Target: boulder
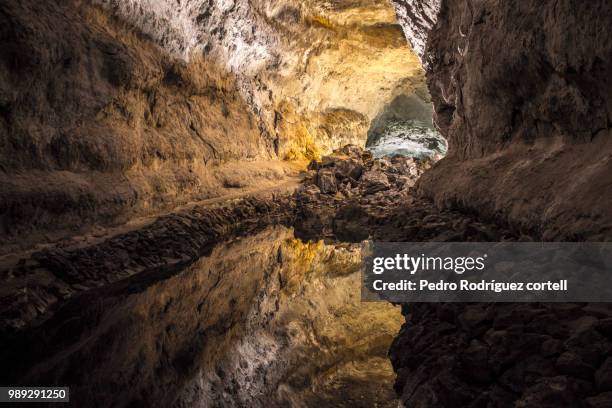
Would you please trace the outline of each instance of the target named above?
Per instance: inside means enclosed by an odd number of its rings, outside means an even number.
[[[387,190],[391,187],[387,177],[384,173],[377,171],[372,170],[364,173],[361,180],[363,187],[363,194],[368,195]]]
[[[357,160],[352,158],[347,160],[338,162],[335,166],[336,176],[339,178],[349,178],[355,180],[359,180],[362,174],[364,169],[362,164]]]
[[[593,377],[594,367],[583,361],[580,356],[572,352],[565,352],[557,359],[556,364],[557,369],[562,373],[585,379],[589,379]]]
[[[338,191],[336,179],[335,172],[331,169],[324,168],[319,171],[317,175],[317,184],[322,194],[334,194]]]
[[[523,408],[532,407],[547,408],[570,407],[576,407],[581,406],[581,398],[583,393],[588,390],[585,384],[565,376],[557,376],[555,377],[546,377],[542,378],[533,386],[524,391],[522,398],[515,402],[514,406]]]

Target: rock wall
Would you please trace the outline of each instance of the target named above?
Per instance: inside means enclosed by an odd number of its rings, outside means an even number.
[[[241,187],[276,182],[284,176],[284,170],[270,165],[273,160],[314,158],[348,142],[364,144],[370,122],[396,94],[409,94],[424,84],[424,75],[417,58],[407,46],[390,3],[365,0],[335,3],[320,1],[188,1],[114,0],[47,2],[29,0],[3,2],[0,6],[0,55],[0,241],[7,245],[47,241],[88,230],[93,224],[118,224],[139,215],[169,210],[189,201],[224,195],[236,187],[235,179]]]
[[[278,138],[277,152],[281,157],[301,155],[312,159],[312,147],[328,154],[337,143],[364,142],[368,124],[391,97],[401,91],[411,92],[424,81],[420,64],[406,44],[390,3],[386,1],[363,0],[333,3],[317,0],[298,2],[293,0],[255,1],[206,1],[198,0],[171,2],[99,0],[108,10],[147,34],[169,54],[188,61],[195,55],[204,54],[206,58],[217,61],[238,78],[242,95],[261,120]],[[337,111],[349,112],[340,122],[321,117]],[[352,123],[349,134],[347,130],[347,117]]]
[[[0,234],[3,243],[21,239],[44,240],[49,236],[36,234],[67,230],[73,233],[89,223],[123,220],[135,215],[173,206],[189,200],[206,198],[220,194],[223,189],[223,178],[216,173],[227,173],[232,162],[248,160],[268,160],[274,157],[273,140],[259,128],[256,116],[238,93],[235,78],[214,64],[200,58],[188,64],[172,58],[124,23],[89,5],[66,2],[13,1],[0,4],[2,34],[0,68]],[[252,166],[252,179],[266,170]]]
[[[518,229],[535,230],[545,238],[600,239],[610,237],[612,217],[607,205],[610,200],[612,97],[610,78],[612,71],[612,15],[607,1],[584,2],[571,0],[510,2],[498,0],[441,1],[435,18],[438,2],[395,0],[395,4],[404,29],[427,68],[427,80],[435,108],[434,122],[450,143],[449,155],[422,179],[419,190],[439,204],[473,210],[487,216],[508,222]]]
[[[609,209],[612,166],[611,133],[612,15],[607,1],[582,2],[569,0],[512,2],[499,0],[442,1],[394,0],[404,30],[420,55],[427,72],[427,81],[434,105],[434,123],[449,141],[449,154],[419,179],[419,193],[433,199],[440,207],[460,209],[509,226],[522,239],[608,240],[611,236],[612,214]],[[532,407],[602,407],[612,405],[610,358],[612,336],[609,329],[611,313],[609,306],[597,304],[423,304],[402,306],[406,322],[389,352],[398,377],[395,385],[405,407],[499,406]]]

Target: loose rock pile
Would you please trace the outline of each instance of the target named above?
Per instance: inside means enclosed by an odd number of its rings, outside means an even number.
[[[325,157],[319,162],[313,160],[308,168],[311,172],[311,177],[304,183],[304,187],[298,193],[298,197],[303,194],[340,194],[345,198],[357,197],[362,198],[366,201],[372,199],[372,195],[382,192],[386,192],[385,197],[396,198],[398,194],[405,194],[414,184],[423,171],[430,167],[431,162],[427,160],[421,160],[398,156],[391,158],[373,159],[372,154],[354,145],[348,145],[340,149],[335,150],[333,154]]]
[[[491,223],[487,223],[457,211],[436,208],[432,203],[415,196],[413,187],[421,174],[433,165],[432,160],[421,160],[403,157],[373,159],[371,153],[349,144],[318,162],[314,161],[309,164],[310,175],[295,194],[297,212],[295,228],[298,236],[304,239],[324,239],[358,242],[368,238],[387,241],[500,241],[521,239],[532,240],[529,236],[514,233],[507,229]]]
[[[402,308],[406,323],[392,345],[390,355],[397,376],[395,387],[405,406],[416,407],[608,407],[612,406],[612,306],[593,304],[405,304]],[[403,158],[373,160],[369,154],[353,146],[347,146],[321,161],[311,163],[311,176],[296,194],[297,216],[296,233],[304,238],[318,239],[322,236],[331,240],[360,241],[368,238],[380,241],[485,241],[532,240],[537,238],[524,231],[512,231],[496,223],[488,223],[462,212],[436,208],[432,203],[413,195],[411,189],[421,173],[431,164]]]
[[[296,233],[301,237],[307,239],[337,239],[354,242],[367,238],[370,234],[367,220],[355,226],[355,230],[346,235],[336,227],[336,222],[343,213],[347,213],[355,220],[366,214],[373,214],[379,209],[389,209],[407,200],[411,189],[422,172],[430,166],[431,162],[402,157],[374,159],[371,153],[353,145],[348,145],[334,151],[332,155],[324,157],[320,162],[312,161],[308,167],[311,175],[295,193],[297,210]]]

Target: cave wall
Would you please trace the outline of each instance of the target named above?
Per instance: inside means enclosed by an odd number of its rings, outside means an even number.
[[[435,107],[434,122],[451,144],[448,156],[422,178],[420,192],[434,199],[438,204],[468,209],[509,223],[518,229],[535,230],[545,238],[600,239],[611,236],[612,214],[609,210],[612,163],[610,130],[612,121],[612,40],[611,31],[612,16],[608,1],[576,1],[572,0],[511,2],[496,0],[427,2],[418,0],[395,0],[396,9],[407,36],[422,59],[427,71],[427,82]]]
[[[207,198],[218,194],[223,180],[216,175],[222,165],[247,159],[268,160],[274,156],[273,140],[259,128],[256,116],[237,92],[236,79],[217,65],[198,58],[187,64],[168,55],[125,23],[90,5],[67,2],[2,2],[0,9],[2,32],[0,68],[0,229],[2,238],[45,239],[37,231],[77,230],[88,223],[121,219],[195,199]]]
[[[192,0],[179,2],[140,0],[128,2],[123,0],[98,0],[106,9],[148,35],[169,54],[188,61],[195,55],[203,53],[207,58],[216,61],[237,77],[241,94],[267,129],[277,136],[277,153],[283,158],[305,156],[309,159],[320,153],[328,153],[341,142],[363,144],[369,123],[393,95],[399,92],[414,92],[415,87],[423,87],[424,77],[418,59],[406,44],[401,28],[398,24],[391,3],[369,0],[328,2],[319,0],[297,2],[293,0],[219,1]]]
[[[393,0],[405,32],[423,61],[434,106],[434,123],[449,141],[449,154],[420,178],[418,192],[434,200],[439,206],[456,208],[512,226],[522,240],[521,230],[544,240],[610,240],[612,217],[609,207],[612,181],[611,109],[612,39],[612,14],[609,2],[561,0],[537,1],[470,0],[452,1]],[[397,375],[395,387],[405,407],[499,406],[542,407],[606,407],[611,405],[610,368],[610,309],[604,304],[496,304],[405,304],[401,310],[407,319],[389,352]]]
[[[0,189],[0,240],[7,245],[29,246],[21,241],[40,242],[91,230],[92,226],[122,223],[137,216],[158,213],[188,202],[232,193],[234,187],[274,185],[288,170],[271,162],[310,159],[346,143],[364,144],[370,123],[389,100],[398,94],[409,94],[424,87],[424,73],[415,54],[408,48],[390,3],[365,0],[329,3],[322,1],[151,1],[97,0],[91,3],[77,0],[41,2],[26,0],[0,3]]]

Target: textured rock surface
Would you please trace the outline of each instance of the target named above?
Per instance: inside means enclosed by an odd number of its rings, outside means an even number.
[[[391,347],[390,356],[397,375],[395,387],[405,407],[473,407],[484,406],[507,407],[576,407],[605,406],[609,398],[611,369],[612,335],[610,331],[612,307],[600,304],[413,304],[401,306],[406,321]],[[296,232],[299,236],[358,242],[365,239],[399,242],[431,241],[436,242],[529,241],[540,237],[527,235],[453,210],[439,210],[431,202],[415,197],[411,186],[429,164],[402,158],[374,160],[358,148],[347,146],[319,163],[309,165],[314,174],[296,193]],[[339,193],[327,192],[315,183],[321,172],[336,174]],[[355,179],[348,178],[343,170],[356,161],[363,161],[364,173]]]
[[[29,1],[4,1],[0,6],[1,32],[0,61],[0,233],[3,243],[53,241],[58,236],[86,230],[94,224],[111,224],[126,221],[135,215],[167,210],[185,202],[223,195],[235,188],[277,182],[285,176],[282,166],[270,164],[271,160],[313,158],[347,142],[364,144],[370,122],[396,94],[425,94],[423,69],[405,41],[390,3],[368,0],[337,2],[313,1],[187,1],[115,0],[48,2]]]
[[[431,160],[421,160],[401,157],[373,159],[370,152],[349,145],[335,151],[332,155],[323,157],[320,162],[312,162],[309,166],[311,174],[294,194],[296,211],[294,228],[297,236],[303,239],[325,239],[331,241],[360,242],[366,239],[403,242],[426,241],[442,242],[449,241],[483,241],[530,240],[535,238],[525,235],[520,237],[514,232],[502,226],[484,222],[477,217],[451,210],[439,210],[431,202],[415,196],[414,186],[420,176],[434,164]],[[336,189],[330,191],[327,187],[332,176]]]
[[[158,218],[151,223],[127,232],[82,242],[63,244],[40,251],[9,265],[2,265],[0,275],[5,281],[0,293],[0,332],[6,333],[27,327],[54,311],[65,301],[79,293],[98,287],[102,287],[138,274],[161,275],[182,269],[209,252],[214,245],[232,237],[249,234],[273,224],[290,224],[294,218],[293,204],[290,196],[286,194],[263,198],[246,198],[216,206],[197,205],[191,208]]]
[[[444,0],[391,0],[395,8],[397,17],[405,33],[407,39],[411,44],[414,50],[422,59],[425,54],[427,42],[430,30],[434,27],[437,21],[441,3]]]
[[[612,349],[612,338],[609,331],[611,308],[604,305],[556,304],[476,304],[470,305],[448,304],[404,305],[403,312],[407,317],[407,322],[392,346],[390,355],[397,373],[396,388],[406,407],[473,407],[477,406],[518,407],[577,407],[604,406],[610,399],[602,377],[595,379],[594,373],[610,378],[607,359]]]
[[[606,240],[611,238],[612,214],[608,208],[612,165],[610,141],[612,95],[609,76],[612,72],[611,12],[607,1],[582,2],[565,0],[547,2],[527,1],[441,1],[437,18],[419,1],[395,0],[399,16],[406,33],[423,60],[434,107],[434,122],[449,142],[449,154],[422,177],[418,184],[420,193],[433,198],[439,206],[463,209],[511,226],[518,236],[521,231],[539,239]],[[611,399],[606,385],[611,341],[609,329],[610,307],[599,305],[421,305],[404,305],[407,322],[392,346],[391,355],[397,375],[396,387],[406,407],[496,406],[543,407],[606,406]],[[466,240],[461,232],[451,240]],[[495,233],[488,240],[499,240]]]
[[[437,203],[471,209],[510,222],[518,227],[539,229],[546,238],[601,238],[610,237],[612,220],[608,205],[612,160],[610,143],[612,116],[612,34],[612,14],[606,0],[585,2],[564,0],[543,3],[535,0],[516,3],[499,0],[465,1],[441,1],[437,23],[430,25],[432,10],[425,7],[426,2],[396,0],[397,6],[405,31],[416,45],[423,43],[424,34],[431,27],[422,57],[427,67],[428,84],[435,107],[435,122],[449,142],[449,155],[421,181],[421,192],[435,199]]]
[[[423,84],[422,71],[415,56],[407,46],[390,2],[367,0],[328,2],[319,0],[297,2],[292,0],[256,1],[209,1],[195,0],[178,2],[141,0],[129,2],[122,0],[101,0],[102,4],[116,15],[149,35],[170,54],[186,60],[202,53],[237,76],[241,93],[268,129],[275,129],[280,156],[302,154],[311,144],[327,152],[348,142],[363,143],[369,122],[392,96],[404,92],[411,93]]]
[[[33,234],[39,231],[58,233],[63,229],[71,233],[94,222],[125,220],[137,213],[149,213],[194,199],[203,199],[225,193],[225,177],[243,178],[245,185],[256,181],[273,183],[284,177],[283,168],[262,162],[274,158],[273,140],[263,135],[249,105],[237,94],[235,78],[200,59],[187,65],[167,56],[149,41],[101,11],[86,4],[59,2],[10,1],[1,3],[2,37],[0,71],[0,243],[16,240],[44,241],[46,236]],[[235,161],[253,161],[236,168]]]
[[[530,240],[534,238],[453,210],[439,210],[430,202],[414,196],[413,183],[432,163],[405,158],[375,159],[357,146],[347,146],[309,165],[311,174],[294,194],[257,199],[244,199],[211,208],[196,205],[126,233],[67,247],[55,246],[20,260],[13,268],[0,270],[0,336],[5,346],[0,353],[0,362],[14,369],[0,373],[5,383],[71,383],[75,401],[105,401],[110,407],[162,401],[164,406],[385,406],[396,406],[390,387],[394,377],[384,359],[391,337],[396,336],[401,315],[388,304],[358,303],[360,276],[358,247],[337,241],[358,242],[368,238],[380,241],[487,241]],[[390,357],[396,374],[395,389],[405,406],[424,407],[491,406],[552,407],[603,407],[608,403],[612,389],[612,309],[602,304],[420,304],[402,306],[405,323],[391,346]],[[293,223],[295,232],[279,226],[257,234],[264,226]],[[239,234],[256,234],[219,245],[219,241]],[[111,392],[119,383],[124,393]],[[320,188],[334,183],[334,190]]]
[[[373,314],[392,310],[387,304],[364,310],[348,304],[358,285],[351,249],[290,241],[285,229],[247,238],[210,258],[199,259],[218,240],[258,230],[264,225],[296,219],[296,234],[307,238],[354,241],[363,239],[461,241],[610,238],[612,223],[610,201],[612,95],[612,18],[607,1],[393,0],[403,30],[426,67],[436,126],[450,141],[450,154],[422,176],[418,189],[444,209],[414,195],[413,185],[427,164],[403,159],[374,160],[353,145],[311,164],[311,175],[291,199],[246,200],[213,209],[197,206],[168,215],[131,232],[71,247],[50,246],[0,274],[3,282],[0,311],[3,344],[0,360],[15,370],[1,372],[4,383],[76,384],[73,397],[84,402],[92,394],[110,406],[140,404],[236,406],[337,405],[390,400],[384,389],[378,395],[365,379],[387,380],[390,373],[381,358],[396,321],[389,318],[373,329]],[[393,117],[394,101],[415,95],[424,102],[423,72],[405,44],[389,3],[370,0],[324,1],[189,1],[117,0],[46,2],[27,0],[0,3],[0,229],[2,252],[18,238],[51,242],[54,237],[32,234],[116,222],[257,184],[284,180],[286,167],[272,160],[314,158],[347,141],[364,143],[368,127]],[[397,375],[395,386],[406,406],[609,407],[611,398],[612,312],[602,305],[479,305],[404,305],[407,321],[390,352]],[[332,274],[324,277],[313,256],[324,259]]]

